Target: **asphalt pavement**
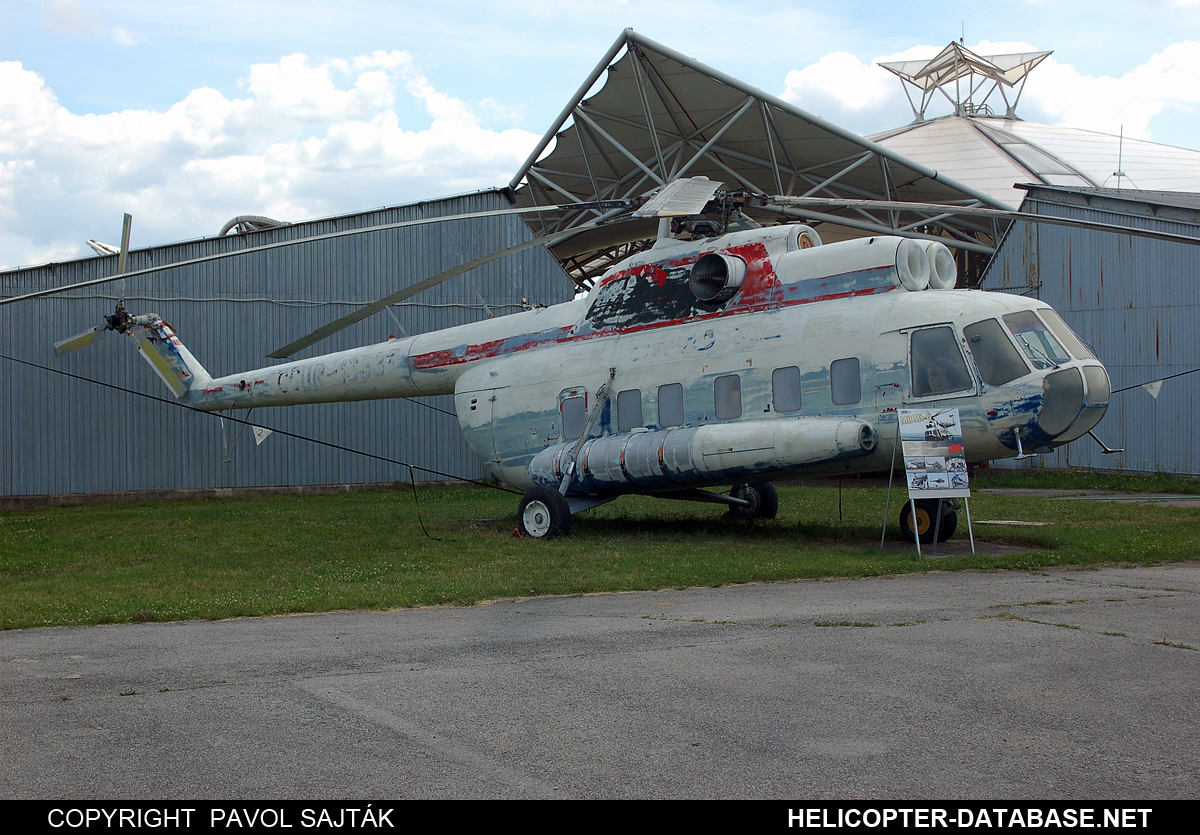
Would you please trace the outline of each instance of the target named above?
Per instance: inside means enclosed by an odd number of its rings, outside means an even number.
[[[1200,679],[1200,563],[1144,568],[1058,569],[1041,572],[970,572],[507,601],[472,607],[0,632],[0,796],[8,798],[134,799],[573,798],[1003,798],[1090,799],[1194,798],[1200,795],[1200,722],[1194,705]]]

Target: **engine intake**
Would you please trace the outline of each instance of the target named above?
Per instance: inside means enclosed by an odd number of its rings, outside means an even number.
[[[746,271],[746,263],[739,257],[723,253],[712,252],[701,256],[693,266],[689,276],[689,287],[696,298],[703,303],[714,306],[724,303],[734,296],[741,285]]]
[[[957,281],[957,266],[953,255],[945,245],[938,242],[930,242],[926,248],[926,253],[930,266],[930,272],[929,287],[933,289],[953,289]]]
[[[924,247],[918,242],[912,239],[904,239],[899,243],[896,253],[896,270],[901,283],[907,290],[916,292],[925,290],[930,284],[930,263]]]

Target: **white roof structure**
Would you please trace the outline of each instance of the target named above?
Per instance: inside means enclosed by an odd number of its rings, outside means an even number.
[[[535,216],[527,221],[538,235],[580,230],[553,243],[551,251],[577,283],[585,285],[612,263],[650,244],[657,231],[657,219],[672,211],[641,212],[592,228],[589,222],[617,216],[622,209],[607,209],[602,202],[640,196],[679,178],[703,177],[729,188],[799,200],[745,208],[745,213],[761,224],[799,218],[816,225],[826,242],[864,235],[895,234],[939,240],[965,253],[963,261],[990,256],[1007,222],[970,215],[967,209],[1015,209],[1026,195],[1015,183],[1084,187],[1112,186],[1165,191],[1200,191],[1200,152],[1020,120],[1014,112],[1028,74],[1052,53],[1046,51],[980,56],[953,42],[932,59],[882,65],[903,80],[916,122],[866,139],[628,29],[619,36],[509,183],[511,199],[520,206],[578,203],[579,209]],[[923,112],[936,94],[947,97],[956,115],[927,120]],[[887,206],[837,205],[838,200],[879,200]],[[831,203],[803,205],[804,199]],[[919,91],[919,106],[908,90]]]
[[[881,67],[900,77],[906,83],[905,92],[909,96],[907,84],[921,92],[920,106],[908,97],[917,121],[922,121],[935,92],[941,92],[955,107],[956,115],[990,115],[992,111],[987,102],[993,94],[998,92],[1006,107],[1005,118],[1015,118],[1015,109],[1029,72],[1053,52],[1047,51],[980,56],[957,43],[952,42],[932,59],[882,63]],[[953,82],[956,94],[952,99],[946,89]],[[1009,101],[1009,90],[1015,95]]]
[[[1120,187],[1154,191],[1200,192],[1200,151],[1180,148],[1061,126],[991,117],[948,116],[873,135],[870,139],[919,163],[934,167],[952,178],[1012,206],[1020,205],[1025,193],[1015,183],[1087,187]]]
[[[957,44],[951,43],[934,59],[884,63],[880,65],[924,90],[933,89],[957,78],[965,78],[973,73],[986,75],[1002,81],[1011,86],[1022,80],[1031,69],[1053,52],[1047,51],[1020,53],[982,57]]]
[[[909,96],[915,118],[912,124],[868,137],[876,143],[1011,206],[1019,206],[1025,194],[1015,183],[1091,188],[1109,187],[1159,191],[1200,192],[1200,152],[1080,129],[1019,120],[1014,110],[1026,77],[1050,52],[979,56],[953,42],[932,59],[880,64],[903,80],[907,96],[910,86],[921,92],[920,106]],[[928,103],[938,91],[954,105],[954,115],[926,120],[924,114]],[[1005,116],[994,116],[988,99],[998,91],[1005,104]]]

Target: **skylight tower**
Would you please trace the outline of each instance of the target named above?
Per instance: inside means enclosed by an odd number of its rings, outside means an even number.
[[[952,42],[932,59],[883,63],[879,65],[899,77],[914,114],[914,123],[924,122],[926,111],[936,92],[940,92],[953,106],[956,116],[995,116],[988,101],[997,91],[1005,105],[1004,119],[1017,120],[1016,107],[1029,72],[1053,52],[1047,51],[986,56],[979,56],[958,43]],[[909,90],[910,85],[921,93],[919,107]],[[953,96],[948,89],[953,83]],[[1010,101],[1009,92],[1015,93]]]

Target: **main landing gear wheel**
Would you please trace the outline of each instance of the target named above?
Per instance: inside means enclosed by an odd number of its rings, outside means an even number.
[[[544,486],[538,486],[529,490],[522,499],[518,508],[518,527],[522,535],[527,537],[547,539],[568,535],[570,531],[571,513],[567,500],[555,489]]]
[[[942,517],[940,526],[935,525],[939,501],[935,499],[916,500],[916,525],[913,524],[913,516],[911,502],[905,502],[901,509],[900,522],[901,532],[908,541],[915,542],[914,528],[919,535],[921,544],[930,544],[934,542],[935,526],[937,530],[937,541],[941,542],[950,539],[957,527],[957,514],[955,508],[947,500],[942,500]]]
[[[731,517],[745,519],[773,519],[777,516],[779,503],[776,488],[770,483],[758,483],[760,484],[742,485],[734,488],[730,495],[737,498],[748,500],[748,505],[731,505],[728,512]]]

